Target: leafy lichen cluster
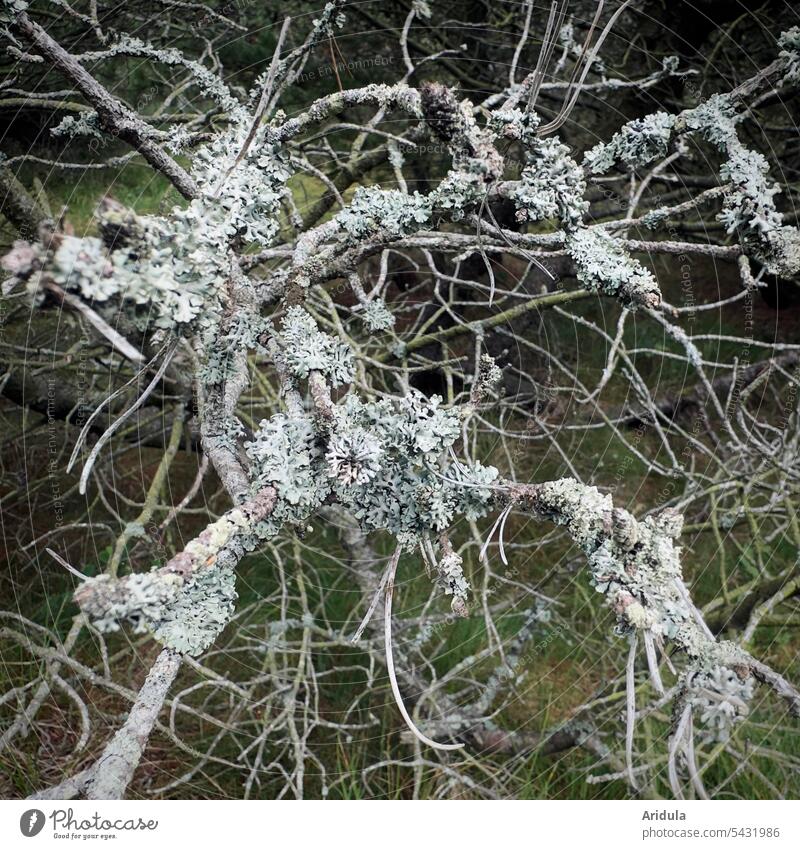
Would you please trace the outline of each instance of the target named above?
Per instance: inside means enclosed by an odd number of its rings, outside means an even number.
[[[194,574],[170,603],[161,606],[158,619],[153,622],[153,635],[164,645],[185,654],[198,655],[208,649],[230,620],[234,612],[237,595],[235,588],[235,574],[233,568],[226,566],[200,569]]]
[[[800,27],[795,26],[780,34],[778,41],[778,45],[780,48],[779,57],[785,60],[786,66],[785,73],[781,83],[784,85],[795,85],[800,83]]]
[[[367,330],[373,332],[391,329],[395,324],[395,317],[382,299],[376,298],[364,302],[360,317]]]
[[[290,307],[281,324],[281,332],[273,336],[278,344],[280,360],[288,375],[295,379],[306,379],[312,371],[320,372],[335,386],[348,383],[353,379],[354,367],[353,353],[349,346],[332,336],[320,331],[311,315],[300,306]]]
[[[244,157],[240,159],[250,127],[251,116],[244,116],[197,151],[192,172],[200,188],[200,197],[193,201],[182,217],[191,227],[199,244],[213,249],[227,246],[233,237],[263,248],[272,244],[278,234],[280,203],[287,193],[286,182],[291,174],[286,153],[279,144],[270,141],[267,127],[259,128]]]
[[[239,108],[229,126],[196,152],[192,174],[199,192],[186,208],[175,207],[168,216],[136,216],[112,203],[103,203],[98,212],[98,222],[104,238],[59,234],[46,246],[36,246],[38,267],[62,287],[96,303],[122,305],[137,323],[169,329],[181,334],[215,328],[226,296],[225,282],[230,276],[230,245],[234,239],[264,247],[270,245],[278,234],[280,205],[290,173],[282,150],[266,140],[266,130],[259,130],[245,155],[238,162],[248,131],[247,115]],[[38,274],[30,278],[34,288],[38,282]]]
[[[387,530],[403,544],[414,545],[422,538],[445,531],[459,514],[474,519],[485,513],[489,506],[490,484],[497,478],[497,470],[477,463],[468,466],[446,462],[442,459],[461,432],[461,413],[455,409],[444,409],[438,395],[428,398],[413,390],[403,398],[364,403],[353,394],[335,409],[332,431],[354,445],[366,434],[370,435],[374,453],[370,460],[376,474],[353,480],[353,476],[329,475],[337,501],[347,507],[365,530]]]
[[[46,273],[65,290],[75,292],[89,302],[123,304],[133,319],[140,324],[179,330],[187,328],[207,312],[209,302],[213,303],[219,286],[217,275],[194,262],[195,246],[162,220],[155,218],[140,218],[137,225],[123,245],[114,245],[110,251],[100,238],[92,237],[59,236],[56,249],[49,253],[40,248],[41,262]]]
[[[265,539],[275,536],[283,525],[304,528],[313,514],[324,502],[330,492],[330,487],[321,471],[323,456],[322,446],[317,437],[315,425],[310,415],[279,413],[262,422],[252,441],[245,446],[254,466],[254,490],[272,485],[279,496],[271,515],[262,520],[254,529],[256,536]]]
[[[720,174],[724,182],[735,188],[726,194],[724,208],[719,217],[726,226],[728,234],[741,229],[761,233],[768,233],[780,227],[782,223],[782,216],[775,208],[773,197],[781,191],[780,187],[770,183],[767,177],[769,166],[764,156],[760,153],[738,144],[731,144],[729,150],[731,156],[721,165]]]
[[[192,572],[186,578],[179,573],[156,569],[145,573],[132,573],[119,582],[104,575],[94,579],[77,596],[82,609],[99,631],[106,633],[118,632],[124,623],[136,633],[150,633],[167,647],[187,654],[198,655],[210,646],[230,619],[236,598],[234,571],[229,567],[205,567]]]
[[[559,524],[566,525],[571,538],[588,555],[592,582],[597,591],[604,594],[609,605],[617,615],[617,627],[620,633],[644,629],[694,648],[696,626],[691,609],[680,589],[682,578],[679,548],[674,544],[682,529],[682,516],[668,510],[639,522],[626,510],[612,507],[611,497],[571,479],[563,479],[538,486],[535,508]]]
[[[499,110],[493,114],[490,124],[500,136],[518,140],[526,151],[526,164],[516,186],[510,195],[517,209],[517,219],[524,221],[556,220],[563,227],[566,247],[576,267],[576,276],[587,289],[619,298],[627,307],[634,309],[640,306],[657,306],[661,299],[659,287],[652,273],[631,256],[619,241],[606,231],[585,226],[584,219],[589,206],[584,196],[587,188],[583,170],[571,155],[569,148],[555,138],[539,138],[536,134],[538,119],[517,110]]]
[[[59,123],[51,129],[51,134],[57,138],[61,137],[70,138],[89,138],[100,139],[104,138],[97,113],[93,110],[81,111],[78,115],[65,115]]]
[[[459,221],[486,196],[485,174],[478,167],[473,170],[451,170],[431,192],[425,195],[418,192],[408,193],[393,189],[385,189],[375,186],[357,188],[349,205],[337,215],[337,221],[354,243],[379,234],[385,238],[398,239],[432,226],[435,213],[443,215],[454,221]],[[473,163],[481,160],[471,159]]]
[[[427,398],[413,389],[405,397],[364,402],[352,391],[333,407],[327,419],[296,408],[263,421],[246,449],[254,467],[253,484],[255,491],[272,485],[279,495],[275,509],[255,529],[262,538],[272,536],[286,523],[304,527],[317,508],[330,498],[350,510],[365,531],[386,530],[402,544],[411,546],[450,527],[457,514],[473,518],[484,514],[489,505],[489,485],[497,478],[497,470],[477,464],[467,466],[443,461],[446,453],[461,433],[461,411],[443,408],[441,397]],[[313,370],[331,375],[323,354],[342,343],[319,330],[310,314],[295,307],[286,318],[279,341],[280,353],[295,377],[305,377]],[[315,339],[314,354],[322,350],[323,357],[309,361],[308,339]]]
[[[774,196],[782,190],[768,178],[769,165],[763,155],[746,147],[739,138],[737,126],[744,118],[740,105],[730,94],[714,94],[695,107],[675,116],[661,111],[627,123],[606,143],[597,145],[585,155],[585,165],[594,172],[600,174],[619,164],[632,168],[645,166],[667,154],[670,144],[678,131],[698,136],[718,149],[724,156],[720,169],[720,178],[726,189],[723,206],[718,218],[730,233],[738,233],[749,252],[775,274],[792,276],[800,272],[800,229],[783,224],[783,215],[775,206]],[[785,69],[782,85],[797,84],[800,79],[800,29],[795,27],[779,36],[778,44]],[[661,222],[658,215],[652,215],[646,223],[651,227]]]
[[[517,207],[517,219],[531,221],[558,220],[569,230],[581,222],[590,205],[584,198],[586,187],[583,171],[570,155],[570,149],[555,138],[544,138],[528,148],[526,165],[521,174],[518,188],[514,192],[513,198]]]
[[[135,633],[151,633],[166,646],[180,652],[195,655],[200,654],[211,645],[230,619],[236,598],[234,573],[231,563],[224,558],[224,551],[249,529],[251,522],[245,510],[237,507],[232,509],[210,525],[164,566],[142,573],[133,573],[118,579],[105,574],[86,581],[76,593],[76,598],[83,612],[101,632],[116,632],[124,623],[132,627]]]
[[[643,633],[648,639],[670,640],[687,653],[692,662],[683,679],[686,698],[703,707],[708,724],[720,732],[725,715],[732,721],[746,713],[746,703],[753,691],[745,655],[736,645],[726,641],[718,642],[710,635],[693,605],[683,582],[679,548],[675,542],[682,530],[683,517],[671,509],[638,522],[627,510],[612,507],[611,497],[569,478],[535,486],[530,494],[522,493],[522,499],[530,498],[535,511],[566,527],[571,539],[582,548],[588,557],[591,582],[617,616],[616,630],[621,634]],[[741,704],[731,713],[732,700],[725,698],[725,686],[735,693]],[[734,669],[737,685],[727,674]]]
[[[464,575],[463,568],[463,561],[460,555],[451,549],[438,561],[437,570],[439,581],[445,595],[452,596],[451,603],[451,610],[457,615],[465,617],[468,613],[467,600],[470,586]]]
[[[642,167],[659,158],[664,157],[667,153],[676,117],[664,112],[657,112],[627,123],[612,138],[609,142],[598,144],[586,153],[584,159],[585,166],[594,174],[603,174],[610,170],[616,163],[622,163],[630,168]]]
[[[783,214],[776,209],[774,196],[782,190],[768,178],[769,166],[763,155],[746,147],[739,138],[736,127],[741,116],[734,114],[734,106],[730,99],[720,95],[694,110],[688,121],[690,126],[698,130],[724,154],[725,158],[720,168],[720,177],[726,190],[723,207],[717,218],[726,225],[728,233],[737,232],[752,255],[764,263],[770,272],[791,276],[800,271],[800,229],[783,224]]]
[[[580,227],[566,237],[566,246],[575,264],[576,275],[586,289],[618,297],[626,306],[634,307],[640,305],[655,307],[660,303],[660,290],[654,275],[623,248],[618,241],[603,229]]]
[[[397,190],[385,190],[375,186],[363,187],[357,188],[349,205],[337,215],[337,219],[342,227],[353,240],[360,240],[380,232],[386,233],[388,236],[398,238],[416,231],[429,222],[432,212],[431,199],[416,192],[410,195]]]
[[[333,420],[323,427],[311,414],[278,414],[263,422],[247,449],[256,469],[255,487],[274,486],[280,498],[271,516],[255,528],[261,537],[272,537],[285,522],[303,527],[317,508],[330,498],[348,509],[365,531],[386,530],[406,546],[414,546],[423,538],[445,531],[459,513],[472,519],[485,513],[489,505],[489,486],[497,476],[497,470],[476,464],[470,467],[442,462],[442,456],[460,434],[460,412],[442,408],[440,397],[427,398],[413,390],[404,398],[364,402],[351,393],[333,409]]]
[[[24,0],[2,0],[2,5],[0,5],[0,23],[8,23],[12,21],[21,13],[27,10],[29,3]]]
[[[705,741],[713,743],[725,742],[729,739],[734,727],[749,715],[749,704],[754,694],[754,682],[752,677],[742,677],[736,670],[720,663],[710,669],[699,672],[692,678],[690,700],[698,716],[702,730],[702,736]]]

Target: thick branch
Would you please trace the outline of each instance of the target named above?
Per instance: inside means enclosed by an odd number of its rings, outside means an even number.
[[[501,501],[509,501],[537,516],[565,527],[572,540],[582,548],[589,558],[594,583],[606,594],[608,602],[617,615],[620,629],[659,633],[666,629],[671,641],[690,658],[700,673],[718,667],[733,668],[742,679],[750,676],[767,685],[787,704],[792,715],[800,718],[800,692],[773,670],[733,643],[716,640],[690,600],[682,578],[678,556],[674,543],[682,528],[682,517],[670,510],[664,510],[660,516],[639,522],[624,509],[614,508],[610,497],[601,495],[598,490],[569,479],[540,484],[522,485],[510,483]]]
[[[197,195],[197,187],[187,172],[162,150],[154,141],[152,128],[132,111],[109,93],[81,64],[23,12],[19,15],[14,23],[15,28],[30,40],[41,55],[73,82],[94,108],[104,129],[112,135],[120,138],[135,149],[158,171],[166,176],[184,197],[191,199]]]
[[[122,799],[140,761],[168,692],[178,673],[181,663],[181,655],[169,649],[163,649],[152,667],[123,726],[118,730],[96,762],[87,769],[54,787],[33,795],[30,799],[69,799],[82,796],[87,799],[102,800]]]
[[[39,226],[48,219],[47,214],[16,177],[8,166],[3,164],[0,168],[0,211],[18,230],[21,237],[26,240],[31,241],[37,238]]]

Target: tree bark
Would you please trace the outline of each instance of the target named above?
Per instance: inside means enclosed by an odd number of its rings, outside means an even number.
[[[152,128],[136,114],[108,92],[76,59],[55,41],[23,11],[15,20],[14,27],[32,42],[38,52],[73,83],[94,108],[104,129],[111,135],[120,138],[140,153],[154,169],[165,175],[185,198],[191,199],[197,196],[197,187],[187,172],[177,163],[154,141]]]

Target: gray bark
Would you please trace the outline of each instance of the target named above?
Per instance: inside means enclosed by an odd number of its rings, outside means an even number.
[[[16,19],[13,26],[29,40],[40,54],[71,81],[93,106],[104,129],[136,149],[154,169],[166,176],[184,197],[191,199],[197,195],[197,187],[188,173],[155,143],[152,130],[147,123],[107,91],[81,64],[23,12]]]

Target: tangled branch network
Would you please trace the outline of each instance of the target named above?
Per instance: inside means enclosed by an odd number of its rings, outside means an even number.
[[[800,276],[800,234],[755,140],[757,121],[800,86],[800,28],[786,27],[761,68],[714,94],[701,87],[697,71],[668,56],[637,79],[614,76],[614,32],[638,15],[637,4],[551,4],[534,39],[535,3],[520,3],[508,33],[508,80],[479,98],[435,68],[452,69],[458,45],[424,51],[438,6],[414,0],[397,29],[401,78],[351,87],[339,72],[335,90],[296,107],[317,56],[334,53],[354,11],[333,0],[314,19],[280,20],[250,91],[224,77],[213,40],[196,57],[168,43],[140,39],[60,3],[51,4],[98,40],[98,49],[83,53],[55,34],[36,4],[3,0],[2,34],[22,81],[0,87],[0,96],[56,101],[66,94],[21,88],[34,72],[80,100],[47,130],[69,147],[102,149],[101,170],[138,162],[166,186],[162,208],[144,212],[107,194],[82,235],[26,179],[33,152],[0,161],[4,214],[19,236],[4,254],[3,298],[16,309],[60,310],[90,341],[98,369],[80,391],[41,389],[41,369],[8,370],[2,391],[12,401],[69,423],[69,445],[54,465],[89,515],[36,532],[24,547],[71,584],[71,625],[62,633],[20,610],[2,613],[2,639],[19,651],[32,677],[7,685],[1,748],[13,756],[56,709],[73,716],[77,740],[28,791],[36,798],[121,798],[127,793],[175,794],[221,772],[232,773],[245,795],[337,795],[350,782],[379,794],[388,774],[409,772],[414,796],[512,796],[525,758],[578,751],[590,786],[611,783],[634,795],[717,796],[749,770],[770,784],[759,758],[794,776],[800,756],[748,744],[743,731],[800,719],[800,692],[784,676],[785,657],[762,662],[751,645],[773,617],[797,615],[799,345],[693,324],[791,283]],[[588,632],[583,647],[607,668],[586,698],[553,723],[525,714],[524,681],[579,630],[578,607],[612,633]],[[625,91],[634,94],[688,87],[695,101],[630,119],[579,154],[567,138],[579,111]],[[119,97],[107,71],[123,62],[157,70],[172,91],[155,113]],[[706,287],[681,307],[668,303],[669,266],[733,269],[725,294]],[[721,569],[710,597],[698,556],[678,544],[686,525],[719,545]],[[155,452],[142,497],[124,495],[123,472],[129,451]],[[622,447],[617,477],[592,467],[598,437]],[[353,764],[336,752],[359,736],[393,741]],[[144,752],[157,744],[180,754],[179,767],[152,772]],[[178,503],[166,501],[181,456],[196,465]],[[111,536],[102,568],[89,568],[86,533]],[[619,482],[633,467],[657,483],[628,498]],[[586,365],[555,341],[572,335],[600,357]],[[659,369],[679,368],[691,386],[659,390]],[[207,24],[225,33],[241,25],[209,5]],[[753,567],[729,576],[730,546]],[[470,648],[454,658],[446,646],[455,632]],[[766,553],[774,542],[795,552],[785,563]],[[130,687],[134,656],[150,670]],[[427,145],[442,154],[422,164],[415,151]],[[269,581],[251,592],[252,568]],[[322,189],[304,202],[300,185]]]

